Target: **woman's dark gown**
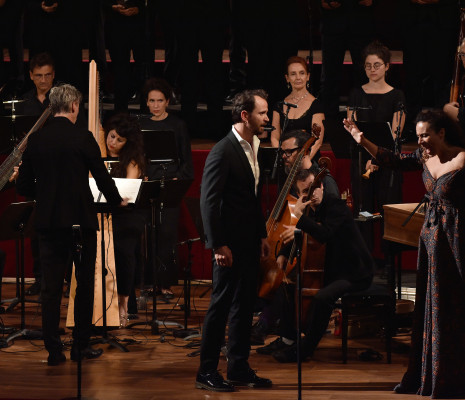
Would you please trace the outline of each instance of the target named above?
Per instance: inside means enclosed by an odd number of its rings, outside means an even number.
[[[423,179],[427,193],[427,204],[424,223],[419,241],[415,307],[411,354],[408,369],[401,382],[396,388],[397,393],[415,393],[433,398],[465,398],[465,218],[465,168],[449,172],[436,179],[432,177],[427,167],[423,163]],[[394,166],[404,170],[421,168],[421,151],[397,158],[386,150],[380,149],[376,159],[385,166]]]

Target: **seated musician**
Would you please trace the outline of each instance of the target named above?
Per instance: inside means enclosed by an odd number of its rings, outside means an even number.
[[[335,303],[343,294],[353,291],[365,290],[371,285],[374,268],[374,261],[366,246],[354,221],[350,210],[343,200],[326,192],[323,184],[314,191],[310,199],[306,200],[306,194],[310,185],[319,171],[313,166],[309,169],[300,171],[296,186],[300,197],[294,209],[294,213],[298,219],[297,228],[312,236],[318,242],[326,245],[326,251],[324,267],[324,282],[323,286],[312,300],[303,329],[305,336],[302,342],[301,351],[302,359],[311,357],[327,328]],[[294,342],[296,338],[293,299],[294,284],[288,284],[287,290],[292,289],[292,293],[288,296],[291,301],[289,305],[290,310],[282,314],[281,325],[288,331],[288,336],[279,338],[267,346],[269,351],[260,353],[271,354],[278,362],[296,362],[297,350]],[[282,239],[288,245],[282,249],[277,261],[279,267],[285,265],[294,236],[293,232],[284,232]],[[304,212],[308,205],[308,215]]]
[[[145,224],[145,210],[125,209],[113,211],[113,234],[119,310],[121,328],[127,327],[128,319],[128,303],[130,294],[134,289],[137,261],[141,253],[141,238]],[[119,157],[119,162],[112,165],[111,173],[112,177],[135,179],[143,178],[145,170],[145,161],[142,134],[137,119],[126,114],[116,114],[105,125],[105,140],[108,157]]]
[[[276,320],[280,319],[281,313],[282,294],[279,290],[273,297],[270,303],[263,308],[258,321],[254,326],[252,330],[252,343],[259,345],[264,344],[264,339],[274,324]],[[286,178],[296,160],[299,153],[307,141],[311,138],[311,134],[304,130],[303,129],[287,131],[282,135],[282,150],[281,154],[283,163],[283,172]],[[336,197],[340,197],[339,189],[335,180],[329,173],[323,179],[323,185],[327,194],[330,194]],[[312,164],[309,154],[302,158],[301,168],[306,169],[310,168]],[[296,226],[290,225],[285,227],[288,235],[293,234]],[[294,189],[291,189],[291,195],[298,197]],[[317,166],[316,161],[313,164]]]
[[[34,88],[24,94],[23,98],[24,102],[17,104],[16,109],[19,115],[41,115],[50,104],[49,97],[49,92],[53,85],[55,76],[55,66],[54,61],[49,53],[39,53],[30,59],[29,68],[29,74],[30,78],[34,84]]]

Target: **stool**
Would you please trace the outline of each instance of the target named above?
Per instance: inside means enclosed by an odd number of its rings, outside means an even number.
[[[367,290],[356,292],[347,293],[341,297],[341,307],[342,321],[341,325],[342,335],[342,349],[343,363],[347,364],[347,347],[348,323],[349,315],[356,315],[364,312],[376,310],[378,315],[380,311],[384,322],[387,358],[387,362],[391,364],[391,342],[394,322],[395,302],[394,294],[387,288],[383,286],[372,284]]]

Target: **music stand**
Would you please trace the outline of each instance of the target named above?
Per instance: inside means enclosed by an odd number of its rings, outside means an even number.
[[[199,237],[193,239],[189,239],[177,244],[180,245],[188,244],[188,260],[184,272],[184,303],[183,307],[184,315],[184,329],[175,330],[174,336],[184,338],[189,337],[191,338],[198,337],[198,331],[194,329],[188,329],[188,318],[190,317],[191,309],[190,298],[191,294],[192,266],[192,243],[199,241],[205,244],[205,237],[200,209],[200,198],[186,197],[184,200],[197,231]]]
[[[111,213],[114,207],[105,202],[102,198],[102,193],[94,190],[92,190],[95,186],[93,181],[90,186],[94,197],[94,204],[99,214],[100,212],[101,232],[101,259],[102,277],[101,281],[102,289],[102,308],[103,312],[102,317],[102,338],[91,341],[94,343],[108,344],[124,352],[130,352],[125,346],[118,342],[115,336],[109,334],[108,332],[106,308],[106,276],[107,274],[105,256],[106,249],[105,244],[105,214]],[[115,182],[122,197],[127,197],[120,187],[118,187],[118,181],[126,181],[116,179]],[[140,195],[140,189],[138,195]]]
[[[270,147],[260,147],[258,159],[260,170],[264,175],[265,196],[266,200],[266,210],[265,217],[268,218],[270,214],[271,210],[270,187],[270,183],[276,183],[283,180],[277,178],[273,179],[272,174],[276,157],[279,156],[278,152],[278,148]],[[281,167],[275,175],[284,173]]]
[[[9,154],[15,145],[23,138],[25,134],[29,132],[36,122],[39,116],[23,115],[10,115],[8,116],[0,116],[0,132],[2,132],[2,135],[0,135],[0,154]],[[5,135],[8,132],[10,132],[10,136]]]
[[[158,253],[159,243],[159,232],[158,225],[163,223],[163,207],[175,207],[179,206],[183,198],[193,181],[192,179],[186,180],[181,179],[177,180],[166,180],[162,179],[160,180],[146,181],[142,182],[140,191],[136,203],[136,208],[150,208],[151,212],[152,265],[152,271],[153,289],[152,293],[153,307],[152,320],[150,324],[152,334],[159,334],[159,325],[174,326],[183,327],[179,323],[158,321],[157,316],[157,307],[156,290],[158,279],[158,273],[160,265],[160,261]],[[142,323],[134,323],[127,326],[131,328]]]
[[[24,238],[32,236],[32,215],[34,211],[35,201],[28,201],[30,202],[13,203],[9,205],[0,218],[0,241],[5,240],[19,240],[19,249],[17,253],[16,268],[16,277],[17,297],[19,292],[19,298],[4,301],[13,301],[8,310],[9,310],[17,304],[21,303],[21,328],[15,332],[11,333],[6,339],[0,342],[0,347],[7,347],[9,342],[17,338],[24,338],[29,340],[34,339],[39,339],[43,336],[39,332],[25,329],[25,291],[24,250]]]

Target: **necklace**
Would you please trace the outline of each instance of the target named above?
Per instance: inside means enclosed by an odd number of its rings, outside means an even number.
[[[308,96],[309,92],[308,91],[302,96],[300,97],[294,96],[290,98],[293,99],[294,104],[297,104],[298,103],[303,99]]]

